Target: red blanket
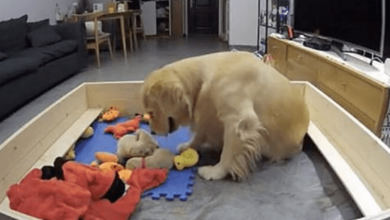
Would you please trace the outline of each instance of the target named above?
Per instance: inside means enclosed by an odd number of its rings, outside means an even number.
[[[167,176],[167,170],[163,169],[140,169],[134,170],[130,178],[127,182],[130,186],[125,195],[114,203],[110,203],[107,199],[96,199],[91,195],[95,193],[96,185],[99,185],[99,180],[102,176],[102,171],[98,170],[90,169],[84,165],[84,167],[78,167],[78,163],[68,162],[64,171],[65,181],[54,179],[48,180],[41,180],[41,169],[35,169],[28,173],[20,183],[12,185],[7,193],[10,203],[11,209],[39,218],[47,220],[55,220],[59,219],[66,220],[76,220],[80,218],[87,220],[125,220],[129,218],[139,202],[142,192],[149,189],[157,186],[164,182]],[[68,178],[66,177],[79,174],[79,179]],[[106,183],[103,183],[103,188],[105,188]],[[67,173],[66,170],[73,170]]]

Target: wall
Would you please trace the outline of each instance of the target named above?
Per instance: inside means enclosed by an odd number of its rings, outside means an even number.
[[[62,13],[66,13],[71,6],[73,2],[78,2],[78,0],[20,0],[16,1],[10,0],[0,0],[0,21],[5,20],[12,18],[17,18],[25,14],[28,14],[28,21],[36,21],[48,18],[50,18],[50,23],[55,25],[55,7],[56,3],[58,3]]]
[[[229,22],[230,26],[229,29],[229,45],[257,46],[257,38],[258,4],[258,0],[230,0]]]

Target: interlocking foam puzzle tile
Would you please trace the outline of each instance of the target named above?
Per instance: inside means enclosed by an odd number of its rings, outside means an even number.
[[[95,152],[101,151],[106,152],[112,153],[116,154],[117,144],[118,140],[114,138],[112,133],[105,133],[104,130],[108,125],[112,125],[129,120],[125,117],[121,117],[111,122],[100,122],[96,121],[91,125],[94,130],[94,134],[90,138],[84,139],[79,139],[76,144],[75,151],[76,154],[75,161],[86,164],[91,164],[91,162],[95,160]]]
[[[151,196],[152,199],[157,200],[164,196],[166,200],[171,201],[178,197],[182,201],[187,201],[188,196],[192,194],[192,188],[195,184],[196,168],[192,167],[180,171],[172,169],[169,173],[166,181],[158,187],[147,191],[142,195],[142,198],[146,197]],[[158,142],[160,147],[171,150],[175,154],[177,154],[177,146],[181,143],[189,141],[191,137],[191,130],[187,127],[181,127],[181,128],[165,137],[166,136],[154,136]],[[145,125],[141,125],[141,128],[146,130],[150,132],[149,126]]]
[[[128,120],[127,118],[121,117],[112,122],[99,122],[95,121],[92,125],[95,134],[91,137],[86,139],[80,139],[76,144],[75,150],[76,156],[75,160],[80,163],[89,164],[95,160],[94,152],[102,151],[112,153],[116,153],[117,143],[118,140],[114,138],[111,133],[104,133],[104,129],[109,125],[111,125]],[[192,167],[181,171],[174,170],[170,170],[167,180],[161,185],[153,189],[146,191],[141,197],[150,197],[155,200],[159,199],[161,197],[165,197],[167,200],[171,201],[178,197],[182,201],[187,201],[188,196],[192,194],[192,186],[195,184],[196,168]],[[160,147],[171,150],[175,154],[177,154],[177,146],[181,143],[189,141],[191,137],[191,133],[188,127],[183,127],[165,137],[166,136],[154,136],[158,142]],[[150,132],[149,125],[141,124],[141,128]]]

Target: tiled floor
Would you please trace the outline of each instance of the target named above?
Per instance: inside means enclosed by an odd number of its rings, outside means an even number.
[[[195,36],[186,38],[152,38],[140,43],[139,50],[128,54],[128,58],[124,59],[122,50],[118,49],[115,54],[115,60],[113,61],[109,58],[108,53],[103,53],[101,60],[102,61],[101,68],[97,68],[95,61],[95,57],[92,52],[89,57],[89,66],[87,69],[55,87],[31,102],[0,123],[0,144],[13,133],[55,101],[80,84],[84,82],[112,81],[143,80],[146,75],[153,70],[173,61],[184,58],[212,52],[223,51],[229,50],[229,46],[214,36]]]

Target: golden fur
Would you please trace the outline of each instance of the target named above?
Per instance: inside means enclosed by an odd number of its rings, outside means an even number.
[[[197,149],[202,146],[206,146],[222,150],[220,162],[214,166],[205,166],[198,169],[199,176],[209,180],[222,179],[229,174],[235,179],[243,179],[255,168],[256,162],[262,155],[274,160],[284,159],[302,150],[302,139],[307,131],[309,120],[309,113],[302,93],[293,87],[285,77],[250,53],[246,52],[220,52],[184,59],[167,65],[151,73],[145,80],[143,91],[143,103],[146,111],[152,115],[150,122],[151,129],[158,134],[165,135],[183,125],[190,125],[194,135],[191,141],[180,146],[180,151],[189,147]]]

